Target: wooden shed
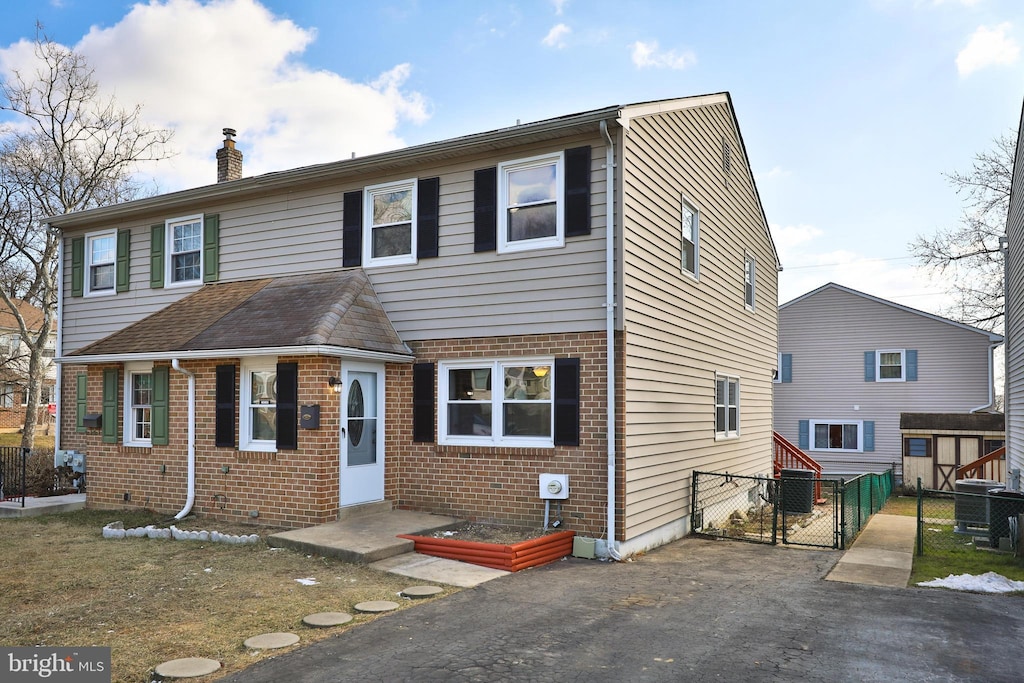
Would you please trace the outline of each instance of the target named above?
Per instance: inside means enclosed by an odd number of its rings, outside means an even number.
[[[1004,417],[1003,413],[900,413],[900,425],[902,444],[903,480],[906,485],[915,485],[919,477],[925,489],[953,490],[957,479],[957,469],[976,461],[993,452],[1003,448],[1005,444]],[[1006,463],[1004,455],[995,457],[982,465],[980,471],[971,473],[971,477],[1006,481]]]

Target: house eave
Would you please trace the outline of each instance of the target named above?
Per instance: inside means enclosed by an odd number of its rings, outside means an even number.
[[[304,356],[315,355],[353,360],[399,363],[412,363],[416,358],[411,354],[402,354],[372,351],[363,349],[322,345],[306,345],[302,346],[260,347],[232,349],[139,352],[133,353],[72,356],[65,356],[54,359],[56,363],[73,365],[165,361],[175,358],[183,360],[234,358],[265,356]]]

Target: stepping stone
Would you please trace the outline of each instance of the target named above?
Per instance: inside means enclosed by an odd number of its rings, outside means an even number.
[[[159,664],[155,669],[156,675],[167,678],[187,678],[205,676],[218,670],[221,666],[220,661],[204,658],[181,658]]]
[[[361,602],[355,605],[354,609],[359,612],[376,613],[380,613],[398,609],[400,605],[392,601],[380,600]]]
[[[416,599],[429,597],[444,592],[441,587],[429,585],[421,585],[417,586],[413,586],[403,589],[401,594],[406,597]]]
[[[278,632],[273,633],[267,633],[252,637],[244,641],[244,646],[251,649],[276,649],[286,647],[298,643],[300,639],[298,635],[290,633]]]
[[[352,615],[340,612],[323,612],[305,616],[302,620],[304,624],[311,627],[320,628],[336,626],[349,622],[353,619]]]

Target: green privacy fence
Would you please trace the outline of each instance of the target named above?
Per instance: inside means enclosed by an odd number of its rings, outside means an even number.
[[[869,518],[883,506],[894,489],[894,469],[881,473],[868,473],[849,480],[817,479],[806,476],[784,476],[773,478],[694,471],[691,526],[693,532],[701,535],[760,543],[796,545],[845,549],[865,526]],[[809,471],[798,471],[802,475],[812,475]]]

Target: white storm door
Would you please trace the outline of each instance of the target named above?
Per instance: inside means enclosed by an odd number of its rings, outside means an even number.
[[[340,475],[339,506],[343,507],[384,500],[384,366],[342,363]]]

